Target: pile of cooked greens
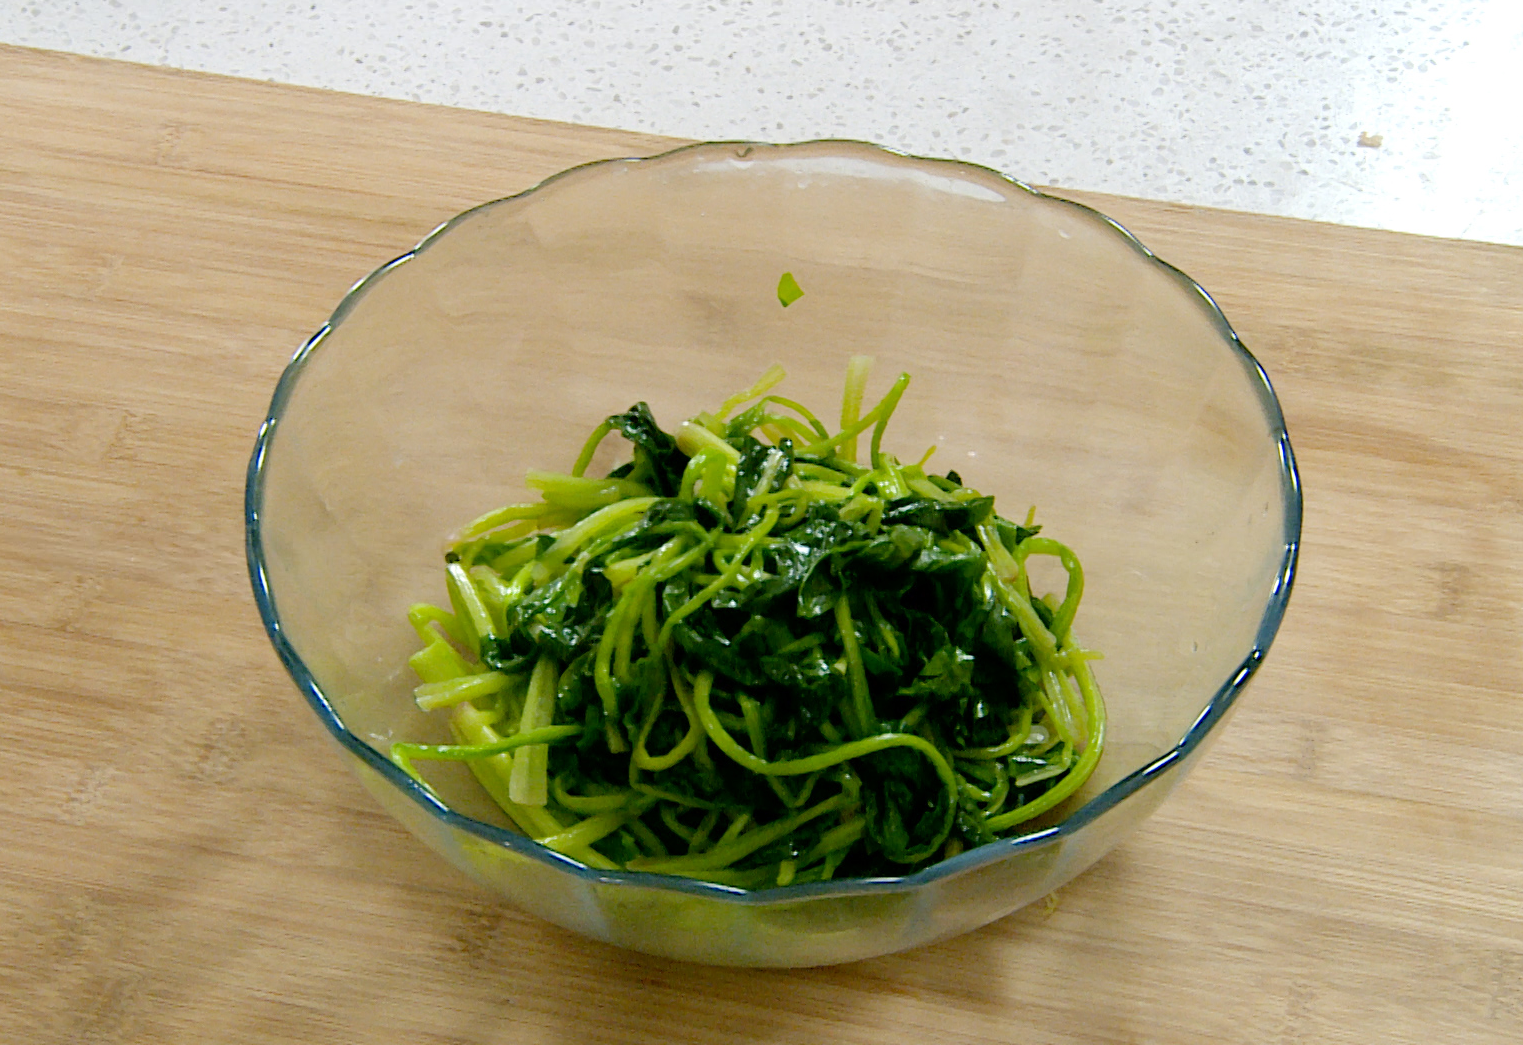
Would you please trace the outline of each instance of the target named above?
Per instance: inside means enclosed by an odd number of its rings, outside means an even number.
[[[1013,524],[954,472],[936,476],[883,452],[881,436],[910,378],[901,374],[877,406],[862,411],[869,360],[858,356],[849,364],[839,430],[832,432],[805,405],[769,392],[784,376],[775,366],[756,385],[667,433],[643,402],[597,426],[568,474],[533,471],[526,478],[544,500],[495,510],[463,528],[445,556],[451,611],[419,603],[408,614],[425,646],[410,659],[421,709],[447,710],[456,745],[395,744],[391,758],[424,788],[418,760],[461,760],[518,827],[540,843],[590,867],[681,875],[752,889],[842,877],[902,875],[1005,835],[1075,793],[1101,755],[1106,714],[1084,650],[1071,634],[1084,580],[1075,554],[1027,520]],[[1033,597],[1025,563],[1033,556],[1056,556],[1068,577],[1064,596]],[[615,431],[633,445],[633,460],[600,479],[584,474],[602,440]]]

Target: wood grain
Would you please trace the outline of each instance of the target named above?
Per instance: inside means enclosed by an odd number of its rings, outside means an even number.
[[[241,499],[245,459],[279,370],[352,281],[463,207],[517,190],[576,161],[663,149],[661,139],[0,48],[0,702],[8,759],[0,783],[0,1040],[20,1042],[740,1042],[1304,1043],[1511,1042],[1523,1039],[1523,631],[1523,251],[1084,195],[1212,290],[1277,383],[1302,465],[1307,498],[1302,576],[1278,644],[1226,735],[1145,829],[1056,898],[954,942],[852,966],[804,972],[732,972],[659,961],[585,941],[496,903],[423,849],[370,803],[293,692],[259,629],[242,564]]]

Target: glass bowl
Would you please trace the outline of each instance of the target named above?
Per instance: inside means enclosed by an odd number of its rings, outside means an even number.
[[[1196,760],[1269,650],[1291,590],[1301,523],[1300,488],[1282,416],[1268,379],[1206,292],[1099,213],[973,165],[908,157],[858,142],[781,145],[718,143],[573,168],[520,195],[468,210],[359,283],[283,373],[248,468],[246,543],[254,591],[270,638],[298,687],[377,800],[434,851],[523,909],[588,936],[658,955],[717,964],[808,967],[904,950],[979,927],[1047,894],[1099,859],[1155,809]],[[1106,754],[1082,791],[1028,831],[902,878],[832,881],[749,892],[680,878],[590,870],[510,830],[466,773],[441,780],[442,806],[384,757],[393,740],[446,741],[440,723],[415,708],[407,657],[417,646],[405,612],[414,600],[444,601],[442,540],[461,523],[500,504],[527,498],[526,468],[566,468],[594,424],[644,398],[667,429],[782,364],[791,376],[780,390],[815,405],[836,399],[849,355],[875,356],[875,388],[901,369],[914,376],[888,434],[901,457],[937,445],[937,458],[1018,518],[1034,503],[1041,523],[1078,552],[1088,581],[1076,631],[1106,658],[1095,665],[1110,711]],[[784,309],[776,292],[782,272],[793,272],[805,297]]]

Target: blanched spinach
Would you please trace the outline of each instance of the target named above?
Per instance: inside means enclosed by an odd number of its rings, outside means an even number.
[[[851,431],[834,435],[802,405],[766,393],[773,371],[746,394],[758,402],[726,421],[743,396],[669,434],[643,402],[606,418],[563,485],[576,484],[602,435],[616,431],[633,446],[633,460],[610,473],[631,496],[612,503],[600,492],[571,521],[541,527],[534,506],[513,506],[489,517],[507,520],[450,548],[455,614],[425,606],[409,614],[426,646],[412,661],[424,679],[419,704],[450,709],[459,745],[398,744],[393,757],[422,784],[415,759],[470,760],[504,809],[526,832],[592,866],[692,875],[752,889],[848,875],[899,875],[1002,836],[1055,807],[1091,773],[1103,742],[1104,709],[1084,652],[1065,629],[1072,616],[1028,592],[1023,562],[1031,554],[1073,555],[1026,524],[1008,522],[955,472],[935,476],[881,453],[881,431],[908,378],[902,377],[875,408],[861,414],[861,389],[848,388],[842,426],[873,435],[870,459],[857,462]],[[1076,574],[1065,599],[1083,588]]]

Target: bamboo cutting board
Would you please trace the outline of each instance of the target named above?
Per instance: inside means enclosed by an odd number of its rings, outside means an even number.
[[[1058,897],[958,940],[852,966],[800,972],[729,971],[668,963],[588,942],[502,905],[447,867],[372,806],[290,686],[259,628],[243,566],[241,500],[246,456],[281,367],[353,281],[463,207],[519,190],[577,161],[665,149],[668,140],[0,48],[0,720],[6,756],[0,792],[0,1039],[6,1042],[815,1043],[1096,1043],[1518,1042],[1523,1025],[1523,251],[1084,195],[1210,289],[1278,384],[1308,497],[1301,578],[1279,641],[1222,739],[1153,820]]]

